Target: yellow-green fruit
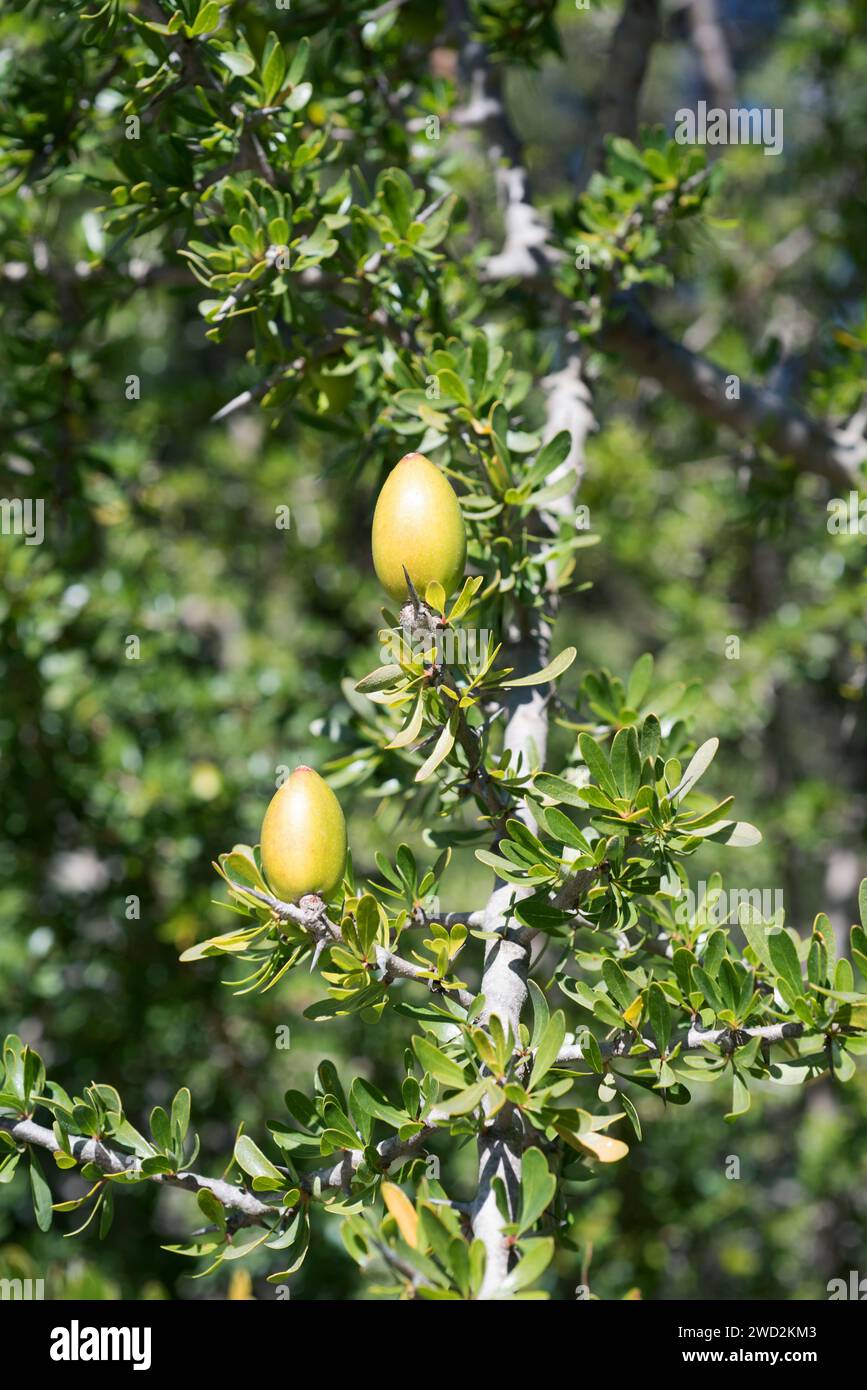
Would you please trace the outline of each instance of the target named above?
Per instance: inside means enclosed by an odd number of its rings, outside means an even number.
[[[372,529],[373,562],[378,578],[393,600],[402,601],[408,597],[404,565],[420,598],[424,599],[426,585],[435,579],[449,595],[463,579],[466,555],[466,539],[463,519],[455,492],[446,478],[432,462],[420,453],[411,453],[404,456],[390,473],[377,500]]]
[[[347,840],[344,816],[336,796],[315,770],[303,765],[296,768],[273,797],[266,811],[261,830],[261,853],[265,876],[273,892],[282,899],[293,901],[308,893],[316,893],[327,898],[340,882],[346,862]]]

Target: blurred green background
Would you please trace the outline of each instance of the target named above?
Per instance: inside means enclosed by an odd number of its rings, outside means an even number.
[[[254,844],[278,766],[307,761],[321,769],[344,750],[349,709],[340,682],[375,665],[381,596],[372,574],[367,533],[379,476],[340,470],[329,434],[287,416],[276,430],[256,407],[214,426],[209,417],[245,385],[243,327],[225,348],[204,340],[194,283],[184,268],[104,305],[74,269],[99,239],[93,197],[69,178],[3,201],[4,270],[20,262],[36,267],[23,278],[5,274],[0,413],[17,426],[3,439],[2,494],[45,497],[50,539],[41,547],[0,536],[0,1021],[43,1053],[51,1076],[73,1091],[92,1079],[117,1084],[134,1121],[189,1084],[207,1172],[229,1155],[238,1122],[260,1136],[289,1086],[307,1086],[321,1057],[390,1088],[390,1061],[405,1035],[390,1012],[375,1030],[353,1018],[313,1025],[300,1012],[322,994],[315,976],[291,977],[270,995],[236,998],[221,980],[221,962],[177,963],[182,949],[227,925],[211,860],[238,841]],[[766,836],[760,848],[694,860],[697,878],[719,866],[728,884],[783,890],[789,923],[804,931],[822,908],[844,939],[864,869],[867,644],[864,536],[828,535],[825,484],[766,467],[653,388],[603,360],[593,362],[597,420],[582,494],[602,543],[579,553],[579,578],[594,586],[565,605],[556,642],[578,646],[577,671],[604,665],[622,675],[641,651],[652,650],[664,677],[704,681],[697,732],[722,737],[720,784]],[[785,155],[727,150],[728,177],[717,220],[679,255],[677,288],[657,305],[671,330],[744,376],[794,384],[815,409],[854,409],[865,384],[841,364],[840,333],[864,342],[866,32],[864,4],[730,3],[720,4],[744,101],[785,107]],[[592,1291],[605,1298],[822,1298],[828,1280],[865,1266],[867,1079],[863,1069],[845,1089],[827,1080],[791,1095],[758,1096],[749,1114],[729,1128],[716,1092],[681,1110],[649,1097],[640,1104],[646,1141],[576,1196]],[[251,1279],[191,1281],[193,1266],[159,1249],[189,1230],[197,1211],[188,1195],[139,1187],[121,1199],[110,1238],[62,1239],[74,1217],[38,1233],[22,1186],[0,1187],[0,1273],[47,1277],[49,1297],[274,1297],[254,1256]],[[556,206],[585,178],[594,84],[618,11],[600,4],[589,14],[561,5],[566,60],[510,75],[509,94],[542,193]],[[671,125],[675,107],[705,93],[683,6],[668,6],[644,97],[644,117]],[[291,1284],[293,1298],[358,1298],[364,1293],[334,1218],[318,1213],[311,1255]],[[356,865],[371,871],[374,850],[421,843],[420,831],[345,777],[342,789]],[[0,20],[0,93],[24,56],[32,61],[46,15],[26,6]],[[469,854],[457,854],[444,883],[443,909],[481,906],[490,878]],[[444,1163],[443,1180],[458,1196],[472,1176],[467,1150]],[[580,1278],[579,1260],[559,1255],[554,1293],[567,1299]],[[79,1195],[80,1179],[57,1173],[57,1196]],[[141,376],[141,400],[125,398],[128,374]],[[725,1176],[728,1156],[740,1158],[740,1179]],[[282,506],[292,510],[289,530],[274,525]],[[27,395],[33,430],[19,422]],[[274,1045],[289,1024],[291,1049]]]

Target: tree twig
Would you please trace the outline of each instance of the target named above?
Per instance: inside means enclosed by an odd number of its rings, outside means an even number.
[[[857,467],[867,458],[867,441],[861,436],[825,426],[793,407],[787,398],[767,388],[751,386],[668,337],[637,302],[631,298],[621,300],[617,307],[618,317],[609,317],[599,333],[599,343],[606,351],[616,353],[634,370],[659,382],[671,395],[718,424],[727,425],[744,438],[767,444],[778,456],[789,457],[800,471],[818,474],[840,489],[851,488]]]
[[[92,1163],[108,1176],[129,1173],[164,1186],[176,1187],[189,1192],[210,1191],[225,1209],[236,1214],[234,1226],[266,1226],[276,1222],[287,1209],[278,1203],[265,1203],[241,1186],[191,1172],[160,1174],[141,1174],[141,1159],[117,1150],[98,1139],[69,1135],[70,1149],[78,1164]],[[365,1154],[361,1149],[344,1150],[338,1162],[298,1176],[301,1190],[313,1199],[334,1190],[348,1191],[352,1178],[364,1160]],[[0,1129],[5,1130],[20,1144],[32,1145],[55,1154],[62,1152],[53,1131],[26,1118],[0,1115]],[[377,1147],[381,1171],[386,1172],[397,1162],[404,1161],[418,1153],[436,1126],[431,1122],[409,1140],[402,1140],[395,1136],[380,1143]]]
[[[706,1030],[690,1027],[685,1039],[681,1039],[681,1052],[695,1052],[705,1050],[709,1045],[720,1046],[724,1052],[732,1052],[745,1045],[753,1038],[759,1038],[770,1044],[801,1037],[807,1031],[804,1025],[799,1023],[780,1023],[736,1030],[727,1027]],[[646,1055],[659,1056],[659,1049],[653,1038],[625,1033],[615,1039],[598,1042],[601,1055],[605,1058],[626,1056],[634,1045],[640,1041],[648,1051],[630,1060],[638,1060]],[[579,1043],[571,1043],[564,1046],[558,1054],[554,1065],[562,1066],[588,1059],[586,1053]]]
[[[281,919],[294,921],[308,931],[320,951],[330,940],[343,945],[343,936],[338,925],[326,916],[324,903],[313,895],[297,904],[284,901],[254,888],[245,886],[243,892],[270,908]],[[452,997],[465,1009],[470,1009],[476,997],[465,988],[448,989],[422,966],[413,963],[380,945],[375,945],[376,966],[382,971],[386,981],[396,978],[408,979],[423,984],[431,991]]]
[[[591,157],[591,170],[601,167],[604,159],[604,139],[608,134],[634,138],[638,125],[638,103],[653,45],[659,34],[659,0],[626,0],[613,35],[605,77],[602,82],[596,120],[597,134]]]

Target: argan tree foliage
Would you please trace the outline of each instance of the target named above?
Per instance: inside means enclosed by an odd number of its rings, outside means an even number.
[[[43,814],[106,822],[105,848],[135,866],[120,892],[171,897],[209,870],[184,839],[186,795],[209,804],[207,838],[219,849],[214,893],[235,921],[210,938],[199,914],[158,943],[166,989],[183,1009],[183,977],[216,956],[251,1018],[303,971],[313,994],[292,1034],[356,1028],[354,1049],[393,1068],[387,1090],[324,1059],[306,1089],[288,1089],[282,1112],[205,1168],[194,1133],[195,1085],[184,1085],[139,1128],[116,1085],[81,1081],[72,1097],[14,1030],[6,1040],[0,1102],[0,1178],[28,1174],[39,1228],[74,1208],[106,1238],[130,1185],[171,1186],[191,1194],[190,1239],[172,1247],[205,1273],[258,1252],[273,1283],[286,1284],[334,1221],[375,1295],[435,1299],[540,1298],[557,1247],[572,1251],[572,1284],[587,1266],[575,1214],[600,1168],[626,1161],[648,1125],[679,1122],[698,1088],[712,1092],[714,1124],[747,1115],[753,1091],[851,1079],[867,1046],[867,886],[848,941],[838,941],[828,917],[769,915],[725,895],[726,855],[762,839],[736,812],[695,679],[662,680],[649,653],[618,678],[558,638],[558,616],[582,610],[599,518],[586,504],[588,442],[625,373],[646,375],[736,445],[745,493],[770,529],[805,491],[817,507],[856,490],[866,451],[859,417],[865,332],[850,315],[795,400],[783,371],[765,385],[698,355],[657,326],[680,275],[726,221],[726,155],[638,124],[639,89],[664,17],[656,4],[625,0],[576,184],[537,199],[504,91],[506,71],[547,72],[564,57],[557,7],[546,0],[220,5],[214,0],[33,0],[12,6],[1,98],[5,325],[0,385],[10,497],[45,498],[47,544],[29,547],[5,536],[4,683],[40,708],[53,676],[68,692],[20,744],[7,724],[10,860],[22,881],[38,872],[34,830]],[[148,364],[136,361],[136,326],[164,296],[198,296],[199,326],[184,340],[215,430],[252,416],[310,453],[352,522],[323,506],[319,527],[344,526],[332,593],[292,541],[310,498],[285,495],[296,608],[282,616],[267,608],[274,561],[242,547],[272,522],[249,512],[246,476],[225,447],[216,486],[194,457],[169,485],[135,441],[119,444],[128,414],[145,412],[183,453],[186,402],[148,390]],[[281,682],[292,697],[323,701],[318,765],[349,815],[350,852],[339,887],[285,901],[268,880],[257,844],[234,843],[264,813],[273,790],[253,794],[232,749]],[[203,686],[213,614],[188,613],[183,647],[154,627],[160,658],[117,674],[117,644],[137,633],[124,578],[100,594],[100,622],[82,637],[76,592],[98,560],[159,571],[162,518],[195,550],[195,520],[211,503],[218,585],[232,586],[232,539],[251,599],[246,622],[269,635]],[[467,535],[466,572],[450,593],[435,579],[361,618],[354,592],[370,569],[368,504],[403,454],[424,455],[457,493]],[[169,737],[176,717],[193,769],[165,768],[168,815],[153,832],[162,769],[157,759],[149,794],[117,803],[151,729]],[[353,811],[385,802],[421,839],[369,857],[352,852]],[[822,54],[828,71],[843,65],[861,6],[835,7]],[[468,850],[494,876],[491,896],[453,911]],[[309,744],[285,710],[279,782]],[[57,1202],[46,1156],[85,1179],[81,1195]],[[471,1192],[456,1191],[449,1177],[456,1154],[474,1154]],[[400,499],[383,543],[402,570]],[[444,514],[434,501],[420,545],[435,551]],[[858,602],[841,598],[836,632],[856,625]],[[75,793],[58,807],[52,762]],[[699,893],[690,861],[715,862]],[[584,13],[569,10],[569,35],[580,36]],[[40,910],[64,916],[48,889]]]

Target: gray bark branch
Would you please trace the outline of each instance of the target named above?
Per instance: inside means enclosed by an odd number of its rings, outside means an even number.
[[[728,426],[744,438],[767,444],[778,456],[789,457],[799,470],[820,475],[841,490],[851,488],[857,466],[867,458],[867,443],[863,435],[830,428],[795,409],[787,398],[769,389],[738,382],[737,395],[731,398],[733,375],[668,337],[634,300],[620,305],[621,317],[608,319],[599,334],[600,347],[620,355],[630,368],[657,381],[670,394],[717,424]]]
[[[136,1173],[144,1180],[192,1192],[209,1190],[228,1211],[237,1214],[232,1226],[266,1226],[276,1222],[287,1209],[277,1204],[268,1204],[238,1185],[190,1172],[171,1174],[141,1174],[139,1157],[116,1150],[101,1140],[82,1136],[69,1136],[70,1149],[78,1164],[92,1163],[108,1176],[124,1173]],[[363,1161],[364,1153],[360,1150],[344,1150],[339,1161],[307,1173],[299,1174],[299,1185],[307,1195],[314,1198],[335,1189],[348,1192],[353,1176]],[[35,1146],[53,1153],[62,1153],[53,1131],[27,1118],[0,1115],[0,1128],[11,1134],[18,1143]],[[386,1172],[397,1162],[404,1161],[419,1152],[436,1125],[429,1122],[418,1134],[405,1141],[395,1136],[380,1143],[377,1147],[382,1172]]]
[[[698,55],[703,74],[711,99],[715,105],[727,109],[735,103],[736,79],[727,42],[720,20],[716,0],[690,0],[689,13],[692,41]]]
[[[709,1044],[721,1047],[725,1051],[733,1051],[757,1037],[770,1044],[801,1037],[807,1031],[802,1023],[785,1023],[735,1030],[726,1027],[706,1030],[690,1027],[685,1039],[681,1041],[681,1052],[692,1052],[704,1050]],[[638,1036],[625,1035],[613,1040],[602,1041],[598,1045],[603,1058],[626,1056],[631,1048],[639,1040]],[[558,1054],[555,1065],[561,1066],[586,1060],[586,1054],[579,1043],[571,1043],[564,1046]],[[659,1056],[659,1050],[653,1038],[642,1036],[640,1040],[652,1055]]]
[[[659,0],[626,0],[613,36],[605,79],[602,84],[597,116],[598,135],[592,159],[592,168],[600,168],[604,158],[604,139],[608,134],[634,138],[638,125],[638,103],[653,45],[659,34]]]

